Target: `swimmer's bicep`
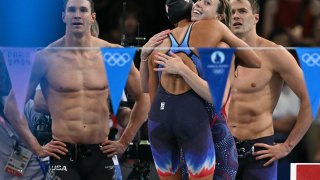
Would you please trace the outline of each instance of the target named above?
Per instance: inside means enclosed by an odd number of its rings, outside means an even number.
[[[154,62],[155,58],[154,55],[154,51],[150,56],[150,58],[148,64],[148,70],[149,74],[148,85],[149,94],[150,94],[152,100],[152,97],[155,93],[157,89],[159,82],[158,77],[159,79],[158,74],[158,72],[154,70],[158,65]]]
[[[26,100],[30,99],[36,88],[40,83],[41,80],[45,77],[46,73],[47,65],[47,61],[43,56],[42,54],[38,53],[37,53],[35,57],[32,69],[30,78],[29,83],[28,89],[27,96]]]
[[[221,42],[222,41],[224,42],[228,45],[226,46],[235,47],[247,47],[248,45],[234,35],[224,24],[219,24],[221,25],[217,26],[219,29],[219,31],[215,31],[220,33]],[[220,44],[222,43],[218,44],[218,45],[222,45]]]
[[[296,60],[287,50],[283,49],[281,50],[276,50],[279,52],[275,53],[270,53],[272,57],[272,66],[274,69],[288,85],[293,91],[297,96],[301,98],[302,96],[306,95],[306,90],[305,83],[302,70],[299,66]]]
[[[148,67],[148,61],[141,61],[140,63],[140,67],[139,69],[140,73],[141,87],[144,93],[148,93],[149,92],[148,85],[149,76]]]
[[[259,57],[257,55],[249,46],[249,45],[242,40],[237,37],[224,25],[223,25],[219,27],[219,29],[222,37],[222,41],[227,43],[230,47],[234,47],[236,48],[235,51],[236,56],[239,57],[242,64],[242,66],[249,68],[260,68],[261,66],[261,61]],[[239,47],[246,48],[245,50],[238,49]]]
[[[148,65],[148,70],[149,78],[148,80],[149,84],[153,82],[158,83],[158,72],[153,69],[158,67],[155,63],[151,63],[151,61]]]
[[[232,33],[228,27],[221,23],[220,22],[220,26],[216,26],[220,29],[219,30],[218,32],[220,33],[221,41],[225,42],[227,45],[224,46],[237,47],[249,47],[247,43],[246,43],[242,40],[237,37],[237,36]],[[221,42],[220,44],[217,45],[221,45]]]
[[[284,47],[280,46],[276,46],[277,49],[272,51],[270,49],[269,58],[275,71],[281,75],[279,76],[290,75],[292,70],[298,71],[297,70],[301,69],[298,64],[297,61]]]
[[[128,78],[126,86],[126,90],[129,92],[130,96],[134,98],[135,99],[142,93],[141,84],[140,76],[139,72],[133,63],[128,77]]]

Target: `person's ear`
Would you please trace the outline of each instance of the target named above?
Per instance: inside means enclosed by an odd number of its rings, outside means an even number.
[[[65,12],[62,12],[62,20],[65,24],[66,23],[65,18]]]
[[[220,15],[217,15],[216,19],[219,19],[217,20],[221,21],[225,18],[224,17],[222,14],[218,14]]]
[[[259,14],[255,14],[255,20],[256,24],[259,22],[260,16]]]
[[[96,21],[96,13],[94,11],[91,15],[91,21],[94,22]]]

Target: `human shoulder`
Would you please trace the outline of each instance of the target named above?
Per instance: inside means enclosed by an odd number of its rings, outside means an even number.
[[[207,20],[201,20],[194,23],[193,28],[195,29],[199,29],[200,31],[204,31],[209,32],[207,33],[213,32],[217,29],[215,28],[221,28],[224,24],[219,21],[219,20],[214,19],[211,19]]]
[[[279,45],[269,40],[259,36],[257,36],[259,44],[258,46],[261,47],[277,48],[281,45]]]
[[[63,49],[61,48],[65,47],[65,42],[64,37],[61,38],[53,42],[43,49],[39,51],[39,55],[48,55],[56,53],[58,53]]]
[[[262,54],[264,54],[266,59],[272,63],[274,69],[275,69],[278,71],[282,71],[285,69],[290,67],[290,64],[297,65],[297,62],[290,52],[284,47],[273,42],[269,40],[262,38],[262,42],[260,46],[261,47],[265,48],[266,49],[261,51],[266,51]]]
[[[197,23],[197,26],[204,26],[208,25],[209,26],[216,25],[221,23],[219,20],[215,19],[203,19],[205,20],[200,20],[195,22],[194,24],[196,25]]]
[[[111,43],[102,39],[94,37],[92,37],[93,39],[94,45],[98,47],[114,48],[121,48],[122,46],[118,44]]]
[[[283,53],[287,52],[287,51],[284,47],[273,42],[267,39],[260,37],[259,38],[259,43],[258,47],[262,48],[261,50],[265,56],[269,57],[268,58],[276,60],[280,58]]]
[[[64,47],[65,45],[65,38],[63,37],[53,42],[47,46],[47,48],[60,47]]]
[[[60,53],[61,51],[60,47],[64,47],[64,38],[61,38],[53,42],[46,47],[42,49],[37,51],[35,58],[35,63],[42,63],[40,64],[44,65],[44,63],[48,63],[51,58],[52,60],[52,57]]]
[[[217,20],[213,19],[209,20],[202,20],[195,22],[192,28],[191,38],[191,42],[193,42],[192,46],[216,46],[218,42],[222,40],[225,35],[224,25],[224,24]],[[225,28],[228,29],[226,26]]]

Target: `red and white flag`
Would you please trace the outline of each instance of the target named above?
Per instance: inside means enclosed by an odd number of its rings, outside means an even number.
[[[320,180],[320,163],[291,163],[291,169],[290,167],[291,175],[290,179],[293,180]]]

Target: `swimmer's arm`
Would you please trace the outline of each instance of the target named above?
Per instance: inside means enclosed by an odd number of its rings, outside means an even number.
[[[182,77],[191,88],[200,96],[208,102],[210,103],[214,103],[212,101],[211,94],[210,92],[208,83],[189,68],[188,66],[181,62],[180,65],[179,69],[177,69],[178,74]],[[170,55],[175,58],[180,58],[180,57],[174,54]]]
[[[271,56],[273,56],[274,62],[273,66],[283,79],[297,96],[300,100],[301,104],[300,105],[299,113],[298,113],[296,122],[293,127],[287,139],[284,143],[290,153],[292,149],[293,149],[302,138],[305,134],[309,128],[312,122],[312,111],[304,79],[302,70],[301,69],[292,55],[286,50],[282,47],[278,46],[282,49],[280,50],[275,50],[275,52],[270,52]]]
[[[149,52],[149,46],[148,48],[150,42],[154,36],[153,37],[149,39],[149,40],[143,47],[141,51],[140,60],[141,60],[140,63],[139,72],[140,70],[141,87],[143,92],[145,93],[149,93],[148,84],[149,79],[148,64],[148,59],[152,51]]]
[[[127,83],[126,88],[131,97],[135,100],[135,103],[133,107],[130,115],[129,122],[126,128],[119,141],[123,146],[126,149],[130,142],[132,141],[141,125],[147,120],[147,114],[149,111],[150,107],[150,103],[148,94],[142,92],[140,81],[139,71],[136,69],[134,65],[132,65],[132,66],[129,77]]]
[[[288,115],[287,116],[279,118],[273,119],[273,125],[274,129],[276,132],[285,133],[287,134],[290,133],[293,128],[293,127],[296,122],[296,116]]]
[[[200,96],[208,102],[211,103],[213,103],[211,95],[207,81],[206,81],[193,72],[191,69],[187,68],[181,68],[180,74],[190,87]]]
[[[196,74],[188,68],[184,69],[185,68],[181,68],[181,72],[179,73],[190,87],[200,96],[208,102],[211,103],[213,103],[212,98],[207,81],[201,78]],[[223,99],[222,104],[225,104],[227,99],[231,83],[229,79],[228,78],[226,85]],[[231,72],[230,70],[230,74],[233,74]]]
[[[28,126],[27,119],[22,113],[21,117],[16,104],[14,92],[11,90],[6,104],[4,110],[5,115],[10,122],[13,127],[20,137],[26,142],[28,146],[36,155],[41,156],[43,152],[41,146],[31,132]],[[28,101],[31,97],[34,91],[39,83],[41,79],[45,74],[45,63],[39,57],[39,55],[37,55],[35,61],[31,76],[29,87],[27,94],[26,101]]]
[[[148,85],[149,78],[148,67],[148,62],[150,54],[153,52],[154,48],[158,47],[163,41],[164,39],[168,37],[168,35],[170,32],[170,30],[166,30],[156,34],[148,40],[148,41],[143,47],[141,51],[141,57],[140,55],[141,61],[140,66],[139,71],[140,69],[140,74],[142,89],[144,93],[148,93],[149,92]]]
[[[140,67],[140,71],[141,87],[143,92],[145,93],[149,93],[148,84],[149,79],[148,64],[148,59],[143,60],[142,58],[141,60]]]
[[[45,99],[41,90],[42,89],[37,89],[35,93],[34,100],[34,110],[37,112],[45,114],[50,114],[48,108],[47,103]]]
[[[260,59],[254,51],[243,41],[234,35],[225,25],[221,23],[221,26],[219,26],[222,37],[222,41],[226,42],[226,43],[232,47],[239,48],[246,48],[243,50],[236,49],[235,52],[236,56],[237,56],[242,60],[243,66],[250,68],[260,68],[261,66],[261,61]]]
[[[128,124],[130,119],[131,109],[127,107],[120,107],[117,113],[116,118],[119,125],[123,128],[125,128]]]
[[[200,77],[194,72],[186,65],[184,64],[182,60],[179,56],[175,54],[170,52],[170,54],[168,55],[161,53],[157,54],[156,59],[158,60],[154,61],[158,64],[160,64],[164,66],[160,68],[154,68],[155,72],[161,71],[166,72],[172,74],[176,74],[180,75],[191,88],[200,96],[207,101],[211,103],[212,103],[212,100],[209,88],[207,81],[206,81]]]
[[[150,56],[148,62],[148,72],[149,76],[148,81],[148,87],[149,93],[148,91],[150,98],[150,103],[152,104],[154,98],[157,91],[158,87],[160,83],[159,81],[158,72],[154,71],[154,67],[155,68],[159,66],[155,63],[156,58],[155,54],[157,54],[157,52],[153,52]]]

